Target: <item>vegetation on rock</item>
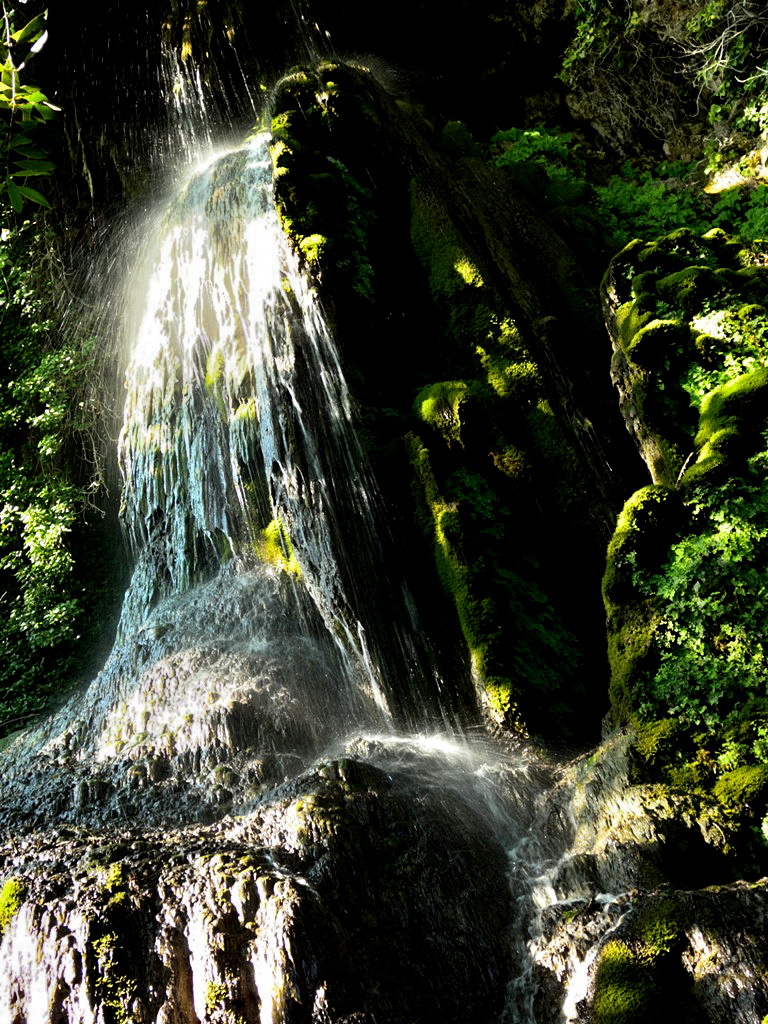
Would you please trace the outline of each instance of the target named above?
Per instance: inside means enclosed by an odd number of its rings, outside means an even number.
[[[21,878],[15,876],[6,880],[0,891],[0,938],[5,932],[22,905],[26,896],[26,886]]]
[[[61,340],[52,329],[46,235],[29,222],[17,223],[5,206],[8,223],[0,240],[0,322],[4,387],[0,393],[0,574],[2,581],[0,640],[0,732],[19,725],[46,706],[47,699],[68,685],[82,655],[81,634],[95,635],[86,615],[104,596],[108,582],[98,560],[105,553],[92,521],[101,516],[92,503],[99,479],[85,478],[80,460],[95,427],[86,382],[92,377],[95,358],[90,339]],[[89,566],[94,575],[81,579],[78,570]],[[82,547],[89,523],[92,529],[86,547]]]
[[[605,282],[608,315],[616,349],[614,373],[622,380],[625,415],[643,425],[635,431],[640,449],[656,482],[633,496],[623,510],[609,551],[604,590],[608,621],[615,720],[640,723],[667,722],[674,737],[648,747],[649,725],[640,725],[639,751],[651,770],[676,785],[711,792],[729,814],[756,830],[766,809],[766,754],[762,708],[768,698],[763,575],[768,567],[768,511],[765,477],[768,454],[764,399],[767,380],[765,335],[768,285],[761,242],[744,245],[715,229],[699,239],[684,228],[647,245],[635,241],[615,258]]]

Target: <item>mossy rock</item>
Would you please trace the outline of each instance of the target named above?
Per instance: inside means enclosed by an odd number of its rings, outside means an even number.
[[[742,375],[710,392],[703,401],[697,434],[694,440],[697,458],[681,478],[681,484],[688,489],[704,480],[719,482],[740,471],[746,457],[763,446],[762,431],[768,418],[768,368],[763,367]]]
[[[685,316],[693,316],[705,303],[724,298],[729,288],[729,281],[717,271],[708,266],[688,266],[676,272],[655,280],[655,290],[660,299],[676,310],[680,310]]]
[[[22,878],[14,876],[5,881],[0,891],[0,937],[4,933],[20,909],[27,895],[26,886]]]
[[[636,328],[626,349],[628,357],[642,369],[663,371],[672,362],[679,360],[690,346],[690,329],[686,323],[678,319],[651,319]]]
[[[382,111],[375,111],[377,93],[372,89],[370,76],[365,69],[334,62],[322,62],[285,76],[277,84],[273,98],[272,143],[276,203],[282,226],[302,259],[316,275],[331,275],[330,286],[353,290],[366,299],[371,297],[371,274],[368,235],[376,214],[365,176],[365,152]],[[357,133],[362,156],[359,162],[345,141]]]
[[[471,415],[471,410],[487,398],[486,390],[480,382],[459,380],[438,383],[426,386],[418,393],[413,406],[415,415],[438,432],[449,446],[455,444],[462,445],[463,420],[466,414]]]
[[[741,810],[747,805],[755,809],[756,813],[764,813],[768,799],[768,764],[743,766],[725,774],[716,782],[713,792],[716,798],[730,810]]]
[[[681,470],[689,468],[691,452],[700,450],[712,439],[714,420],[726,417],[719,407],[730,402],[726,390],[734,379],[756,373],[768,363],[768,272],[759,263],[758,244],[743,246],[721,232],[710,232],[699,238],[684,228],[647,244],[634,240],[612,261],[603,283],[604,304],[618,354],[614,359],[614,374],[623,392],[623,407],[630,408],[635,436],[656,482],[676,485]],[[716,445],[709,444],[694,475],[698,478],[728,461],[732,447],[723,434]],[[734,397],[756,387],[756,382],[734,384]],[[747,426],[747,403],[739,401],[744,411],[738,414],[741,425]],[[708,397],[714,390],[718,399]]]
[[[638,571],[651,572],[658,568],[666,556],[670,544],[684,521],[680,498],[673,489],[660,485],[650,485],[637,491],[630,497],[619,515],[614,534],[608,549],[605,574],[603,578],[603,597],[609,610],[629,599],[636,593],[634,577]]]
[[[509,545],[506,524],[512,517],[485,474],[470,472],[462,465],[448,473],[449,463],[427,443],[411,434],[409,441],[415,494],[421,527],[432,545],[439,581],[455,612],[466,649],[478,702],[494,725],[517,732],[526,730],[554,734],[567,727],[569,694],[578,666],[578,644],[563,624],[538,583],[530,554]]]
[[[600,951],[592,1009],[594,1024],[645,1024],[651,1015],[655,1015],[660,1009],[661,995],[657,990],[657,983],[650,965],[625,942],[613,941],[606,944]]]

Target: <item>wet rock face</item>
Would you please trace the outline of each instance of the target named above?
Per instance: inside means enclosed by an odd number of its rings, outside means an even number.
[[[504,879],[505,857],[476,813],[467,807],[451,810],[407,775],[392,775],[357,759],[325,761],[275,793],[244,818],[163,833],[122,830],[107,834],[67,828],[8,842],[2,851],[2,874],[21,879],[24,897],[5,928],[0,954],[0,1019],[11,1021],[129,1021],[165,1024],[236,1021],[444,1021],[491,1020],[501,1011],[509,969],[507,925],[510,900]]]
[[[290,613],[303,598],[288,576],[264,566],[229,566],[207,583],[159,603],[141,627],[118,644],[106,666],[85,694],[67,703],[55,717],[19,739],[3,761],[5,799],[0,810],[0,824],[20,831],[42,822],[89,824],[97,828],[110,821],[151,828],[163,823],[214,821],[229,810],[249,807],[267,787],[299,772],[340,730],[344,732],[366,701],[341,685],[342,669],[332,646],[307,620]]]
[[[541,848],[530,863],[538,866],[527,918],[518,925],[528,944],[530,960],[524,983],[511,988],[518,1019],[603,1024],[678,1017],[692,1024],[736,1020],[744,1023],[762,1020],[768,1006],[765,937],[768,892],[765,881],[711,884],[727,874],[723,830],[693,796],[630,782],[630,737],[615,734],[596,751],[564,768],[557,786],[544,796],[530,835],[540,837]]]
[[[577,1023],[679,1018],[693,1024],[715,1024],[738,1021],[743,1024],[762,1020],[768,1007],[765,949],[763,939],[768,898],[765,885],[737,885],[697,892],[672,892],[637,895],[612,902],[581,901],[551,913],[545,923],[545,939],[536,966],[536,1020],[557,1020],[564,987],[570,992],[563,1007],[566,1019]]]

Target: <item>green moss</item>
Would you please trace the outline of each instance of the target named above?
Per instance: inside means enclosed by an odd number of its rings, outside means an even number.
[[[654,978],[648,966],[625,942],[611,941],[604,946],[600,952],[595,983],[595,993],[593,1005],[593,1019],[596,1024],[647,1024],[648,1016],[656,1007]]]
[[[677,319],[660,319],[656,318],[645,323],[635,329],[626,347],[627,354],[637,366],[647,370],[662,370],[674,360],[679,359],[680,353],[685,352],[690,343],[690,329],[684,321]]]
[[[324,235],[317,233],[299,238],[298,247],[305,260],[311,265],[317,266],[321,263],[323,255],[328,245],[328,239]]]
[[[707,394],[702,404],[699,426],[695,439],[695,448],[702,450],[725,431],[735,436],[742,435],[749,431],[762,426],[766,418],[766,397],[768,393],[768,368],[763,367],[739,376]],[[748,444],[749,438],[745,436],[744,441]]]
[[[680,497],[671,489],[662,485],[649,485],[635,492],[627,501],[619,515],[614,533],[609,545],[602,588],[606,609],[610,614],[615,607],[629,599],[636,593],[636,573],[641,572],[652,572],[660,565],[681,522]]]
[[[460,380],[443,382],[426,386],[419,392],[414,403],[414,412],[421,421],[428,424],[439,432],[449,444],[462,444],[462,406],[482,396],[482,388],[477,382]]]
[[[678,1019],[698,1022],[701,1018],[700,1009],[693,995],[691,980],[679,957],[687,945],[687,931],[693,923],[708,930],[712,923],[707,905],[692,907],[690,901],[672,896],[648,894],[632,907],[622,923],[621,938],[611,939],[599,950],[591,1018],[598,1024],[629,1024],[656,1019]]]
[[[221,1008],[221,1005],[228,996],[228,987],[225,983],[209,981],[206,986],[205,1003],[205,1010],[207,1015],[212,1015]]]
[[[125,866],[121,860],[110,865],[107,871],[104,885],[109,891],[114,892],[126,888],[127,882]]]
[[[669,718],[646,722],[634,721],[635,738],[634,747],[642,759],[649,764],[659,764],[669,760],[670,756],[676,750],[678,738],[681,731],[681,724],[678,720]]]
[[[531,473],[531,463],[528,453],[523,449],[513,444],[499,445],[499,450],[492,451],[491,456],[495,467],[511,480],[524,485],[530,481]]]
[[[559,690],[576,669],[577,655],[573,638],[564,628],[535,579],[536,564],[518,554],[518,563],[510,567],[507,528],[510,513],[483,475],[458,468],[438,484],[427,447],[412,434],[409,444],[422,526],[432,540],[439,579],[456,612],[471,663],[480,703],[496,722],[519,732],[525,723],[546,721],[551,729],[564,713]]]
[[[27,893],[26,887],[22,879],[18,877],[12,877],[7,879],[0,890],[0,936],[2,936],[18,912],[26,897]]]
[[[297,578],[301,577],[302,571],[292,546],[289,535],[285,526],[280,520],[273,518],[270,522],[261,532],[261,536],[258,546],[260,555],[265,562]]]
[[[510,400],[516,407],[524,407],[536,401],[542,393],[543,387],[541,376],[535,363],[527,359],[519,361],[510,358],[506,352],[495,351],[491,345],[486,343],[486,347],[477,346],[476,351],[489,384],[500,398]]]
[[[497,725],[509,728],[518,733],[522,734],[526,732],[525,722],[520,710],[520,697],[511,681],[507,679],[485,678],[482,690],[481,701],[490,717]],[[482,656],[473,651],[473,664],[478,665],[482,664]],[[482,667],[477,670],[482,675]]]
[[[644,456],[654,460],[654,479],[674,485],[682,468],[691,468],[690,454],[695,447],[698,457],[691,479],[699,480],[726,465],[734,448],[735,432],[727,436],[720,428],[726,411],[713,410],[710,394],[723,388],[743,392],[748,375],[761,372],[768,358],[768,277],[760,266],[743,267],[744,259],[755,260],[754,246],[744,248],[722,232],[709,232],[699,238],[683,228],[646,245],[635,241],[614,259],[603,286],[605,294],[612,294],[617,335],[628,364],[627,380],[635,410],[651,443],[646,443]],[[744,376],[745,384],[731,383]],[[698,413],[703,414],[697,429]]]
[[[608,629],[608,653],[611,670],[610,691],[615,720],[624,723],[632,718],[637,678],[643,673],[647,673],[657,657],[654,644],[660,616],[659,603],[642,591],[641,581],[658,571],[667,555],[671,543],[684,520],[678,495],[669,488],[658,485],[650,485],[636,492],[626,503],[619,516],[613,538],[609,544],[602,586]]]
[[[257,399],[253,395],[245,401],[239,404],[235,410],[234,415],[235,419],[242,422],[257,425],[259,421],[259,412]]]
[[[643,944],[643,956],[648,961],[654,961],[675,951],[685,939],[685,928],[688,917],[675,900],[662,898],[640,907],[636,927],[636,931]]]
[[[211,349],[206,361],[205,386],[208,393],[213,394],[220,390],[224,375],[225,367],[225,356],[221,344],[215,343]]]
[[[371,90],[366,71],[335,63],[332,68],[320,63],[297,74],[284,77],[275,88],[271,149],[277,210],[284,231],[314,274],[331,277],[334,285],[350,289],[363,299],[372,299],[373,285],[368,239],[376,216],[370,190],[366,187],[365,166],[357,169],[354,150],[344,143],[349,138],[370,133],[376,121],[375,112],[365,98]]]
[[[123,967],[125,956],[123,943],[116,931],[109,931],[93,939],[90,945],[90,950],[95,957],[98,967],[95,983],[96,995],[105,1012],[105,1020],[110,1024],[134,1024],[133,1005],[138,994],[138,986],[136,980],[125,973]]]
[[[741,809],[748,805],[755,807],[760,806],[764,807],[768,796],[768,764],[743,766],[725,774],[717,781],[714,787],[714,795],[723,805],[732,810]]]
[[[466,291],[483,285],[483,278],[460,235],[444,209],[423,197],[415,188],[412,192],[412,207],[411,240],[418,258],[428,271],[430,291],[436,300],[454,299],[460,301]]]
[[[713,302],[722,297],[728,286],[728,282],[709,266],[687,266],[680,270],[656,280],[656,290],[661,300],[688,317],[693,316],[702,306],[704,302]]]

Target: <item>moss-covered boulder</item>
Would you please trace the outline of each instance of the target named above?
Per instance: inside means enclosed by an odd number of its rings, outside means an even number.
[[[598,428],[606,420],[595,332],[576,268],[565,247],[514,192],[514,186],[486,164],[465,125],[453,121],[441,132],[418,111],[383,86],[366,65],[325,62],[291,71],[276,87],[272,125],[275,189],[281,221],[330,314],[361,415],[360,424],[386,500],[395,508],[407,561],[421,572],[413,585],[420,610],[462,703],[470,693],[496,725],[551,735],[576,735],[582,715],[596,716],[581,696],[588,685],[601,703],[605,674],[601,654],[588,639],[601,629],[599,593],[603,538],[614,515],[616,480],[602,443],[617,432]]]
[[[717,229],[697,239],[683,228],[648,245],[636,240],[615,258],[604,281],[604,308],[614,348],[614,374],[625,419],[655,483],[633,495],[625,505],[609,548],[603,593],[607,613],[613,721],[633,724],[638,731],[638,759],[647,778],[662,779],[681,789],[709,793],[734,820],[741,815],[740,840],[761,860],[761,840],[750,838],[765,813],[765,703],[768,698],[768,639],[764,581],[768,565],[768,489],[764,483],[768,454],[768,274],[763,243],[740,244]],[[664,723],[674,723],[674,741],[669,743]]]
[[[692,1024],[721,1020],[757,1021],[764,1019],[768,1006],[768,988],[763,934],[766,916],[766,894],[764,885],[726,887],[699,892],[657,893],[638,900],[625,915],[613,935],[600,948],[591,968],[592,1020],[597,1024],[625,1024],[675,1016]]]
[[[720,451],[724,443],[723,428],[728,427],[734,439],[736,422],[759,415],[762,376],[751,375],[768,364],[768,269],[764,265],[764,244],[757,242],[742,245],[717,228],[698,238],[683,228],[650,243],[635,240],[613,259],[602,285],[604,313],[614,352],[611,375],[619,392],[622,413],[655,482],[674,486],[696,458],[711,459],[713,442]],[[711,395],[726,384],[727,391]]]

